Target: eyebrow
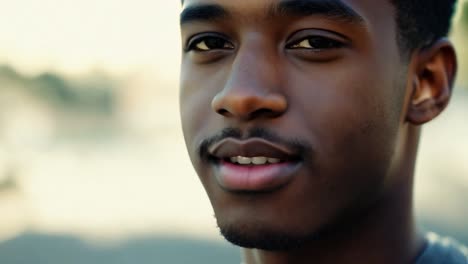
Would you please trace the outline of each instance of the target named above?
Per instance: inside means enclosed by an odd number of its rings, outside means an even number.
[[[364,18],[351,8],[340,0],[285,0],[276,4],[272,4],[269,9],[267,9],[265,13],[268,18],[293,16],[298,17],[304,17],[316,15],[325,16],[336,20],[340,20],[351,23],[364,24]],[[181,25],[193,22],[209,22],[227,18],[232,14],[222,6],[217,4],[201,4],[186,7],[182,12],[180,16],[180,23]]]
[[[197,5],[189,6],[184,9],[180,15],[180,25],[186,24],[190,22],[203,21],[215,21],[229,16],[229,12],[221,6],[216,4],[206,4],[202,5]]]
[[[316,15],[320,15],[340,20],[351,23],[360,24],[364,24],[365,19],[349,6],[340,0],[288,0],[280,2],[278,5],[273,5],[269,12],[269,16],[275,17],[278,16],[297,16],[302,17]]]

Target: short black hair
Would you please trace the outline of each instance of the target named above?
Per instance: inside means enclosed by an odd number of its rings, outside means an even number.
[[[439,39],[447,36],[451,27],[452,18],[454,14],[457,0],[391,0],[396,9],[396,18],[398,29],[398,43],[403,54],[405,55],[409,55],[415,50],[432,44]]]
[[[457,0],[390,0],[396,9],[396,19],[398,30],[398,42],[400,49],[404,55],[409,55],[416,49],[424,47],[432,44],[439,39],[447,36],[450,30],[452,18],[455,10]],[[182,5],[185,0],[181,0]]]

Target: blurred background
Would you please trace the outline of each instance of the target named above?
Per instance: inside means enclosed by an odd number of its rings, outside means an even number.
[[[210,204],[188,160],[179,126],[177,95],[180,39],[178,25],[179,1],[143,0],[80,0],[18,0],[12,1],[0,0],[0,263],[239,263],[238,249],[225,243],[218,233]],[[418,218],[424,228],[453,236],[468,244],[468,136],[468,6],[468,1],[461,2],[451,37],[456,44],[460,58],[460,69],[454,97],[449,109],[438,119],[426,126],[421,146],[417,174],[416,203]]]

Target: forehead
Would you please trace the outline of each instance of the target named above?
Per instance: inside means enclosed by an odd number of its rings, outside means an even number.
[[[386,20],[393,23],[395,20],[395,10],[393,5],[387,0],[250,0],[246,1],[220,0],[183,0],[183,11],[192,11],[198,7],[206,7],[202,9],[195,10],[201,15],[208,15],[205,13],[214,12],[219,15],[222,14],[234,20],[243,20],[254,17],[257,21],[263,18],[272,18],[272,15],[285,15],[285,13],[273,11],[284,10],[283,7],[288,7],[292,10],[294,9],[303,13],[309,12],[312,15],[326,15],[335,19],[348,19],[348,22],[364,22],[361,24],[381,24]],[[184,12],[182,12],[181,22],[184,23],[183,18]],[[190,12],[190,15],[196,15],[196,12]],[[205,8],[210,6],[211,9]]]

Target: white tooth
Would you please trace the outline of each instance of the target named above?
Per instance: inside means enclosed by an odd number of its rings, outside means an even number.
[[[252,163],[256,165],[261,165],[266,164],[267,160],[267,158],[265,157],[253,157],[252,159]]]
[[[268,162],[273,164],[281,162],[280,161],[280,159],[272,158],[268,158]]]
[[[238,158],[236,157],[231,157],[230,160],[232,163],[237,163],[238,162]]]
[[[248,165],[252,163],[252,159],[247,157],[238,156],[237,159],[238,159],[238,163],[242,165]]]

